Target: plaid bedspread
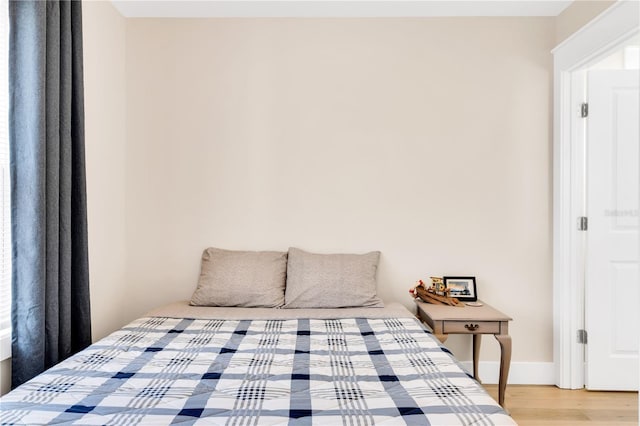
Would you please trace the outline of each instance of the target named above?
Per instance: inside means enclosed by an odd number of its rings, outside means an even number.
[[[503,411],[415,319],[409,318],[380,319],[288,320],[202,320],[148,317],[139,319],[37,377],[0,399],[0,424],[161,425],[165,424],[230,425],[340,425],[399,424],[422,425],[471,425],[516,424]]]

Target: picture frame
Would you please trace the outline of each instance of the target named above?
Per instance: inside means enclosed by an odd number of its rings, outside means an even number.
[[[465,276],[467,277],[453,276],[446,276],[442,278],[446,289],[450,289],[449,294],[450,297],[454,297],[461,301],[468,302],[473,302],[477,301],[477,296],[476,281],[475,277]]]

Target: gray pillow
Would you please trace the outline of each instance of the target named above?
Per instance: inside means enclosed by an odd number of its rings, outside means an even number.
[[[284,294],[286,275],[287,253],[271,251],[233,251],[207,247],[202,256],[201,271],[197,287],[191,298],[190,304],[194,306],[256,307],[281,307],[284,303]]]
[[[314,254],[295,248],[290,248],[288,257],[287,270],[287,277],[284,308],[333,308],[356,307],[384,307],[383,302],[376,296],[376,274],[380,253],[376,251],[365,254]]]

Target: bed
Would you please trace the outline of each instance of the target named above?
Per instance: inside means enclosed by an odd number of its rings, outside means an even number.
[[[178,302],[150,312],[0,398],[0,424],[162,425],[166,424],[229,425],[372,425],[507,425],[516,424],[419,321],[400,304],[388,304],[385,308],[294,309],[195,307],[186,302]]]

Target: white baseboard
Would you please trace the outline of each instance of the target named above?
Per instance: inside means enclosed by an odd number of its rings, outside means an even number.
[[[551,362],[512,362],[511,364],[507,384],[538,385],[551,385],[555,384],[555,377],[554,364]],[[479,361],[479,376],[483,384],[498,384],[499,378],[499,362],[495,361]],[[466,370],[472,374],[473,366],[471,361],[460,362]]]

